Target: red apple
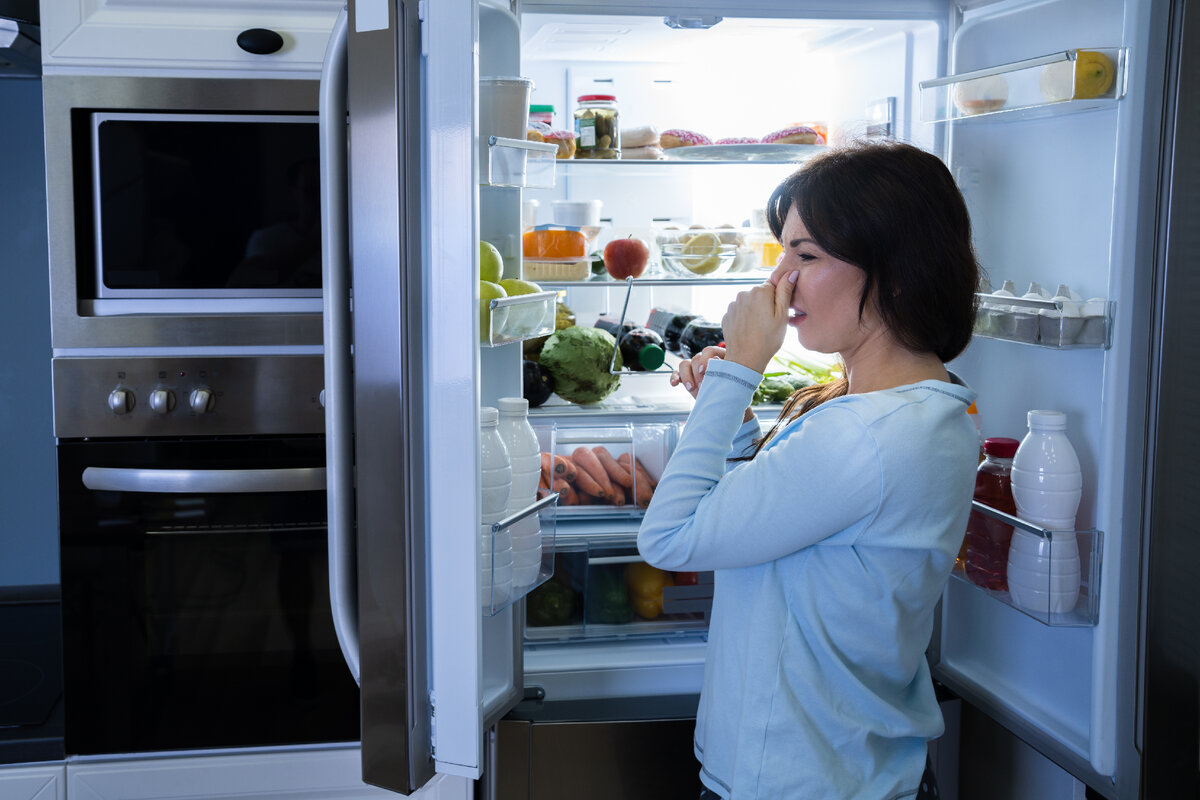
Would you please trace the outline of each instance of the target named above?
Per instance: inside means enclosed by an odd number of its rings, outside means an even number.
[[[638,278],[644,271],[649,259],[649,247],[641,240],[631,236],[623,239],[614,239],[605,246],[603,254],[603,259],[606,270],[614,279],[623,280],[628,277]]]

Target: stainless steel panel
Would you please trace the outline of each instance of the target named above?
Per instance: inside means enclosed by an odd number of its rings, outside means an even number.
[[[77,357],[55,358],[52,363],[55,436],[61,439],[89,437],[203,436],[247,434],[307,434],[324,432],[324,418],[320,398],[323,385],[322,357],[315,355],[287,356],[204,357],[200,356],[156,357]],[[171,411],[155,413],[149,399],[154,390],[169,390],[175,399]],[[109,405],[110,394],[119,389],[131,393],[133,402],[126,413],[116,414]],[[211,408],[201,414],[188,403],[193,390],[211,390]]]
[[[91,208],[77,206],[76,199],[90,194],[80,188],[90,183],[90,176],[77,172],[77,160],[88,150],[86,113],[108,110],[316,113],[318,86],[316,80],[184,78],[77,75],[48,75],[43,78],[50,264],[52,346],[57,349],[127,346],[193,346],[320,345],[322,320],[319,313],[218,314],[160,313],[95,316],[88,311],[92,298],[82,297],[77,276],[91,267],[77,262],[91,255],[78,247],[88,229],[79,227],[80,221],[90,220]]]
[[[351,3],[348,50],[348,101],[350,117],[350,207],[354,351],[356,502],[363,781],[407,794],[426,783],[434,774],[428,663],[425,497],[423,407],[420,354],[424,348],[420,236],[421,215],[419,27],[416,2],[393,5],[389,29],[356,32],[356,7]]]
[[[1190,494],[1200,482],[1200,423],[1195,410],[1200,384],[1200,367],[1195,350],[1200,337],[1200,270],[1200,146],[1194,132],[1200,121],[1200,12],[1196,4],[1173,3],[1168,55],[1175,71],[1168,87],[1168,109],[1164,129],[1162,192],[1153,325],[1154,335],[1150,395],[1151,417],[1147,438],[1147,468],[1142,525],[1143,560],[1140,670],[1141,692],[1128,691],[1130,705],[1141,701],[1140,731],[1142,752],[1140,797],[1200,797],[1200,627],[1200,584],[1197,580],[1200,551],[1195,509]]]

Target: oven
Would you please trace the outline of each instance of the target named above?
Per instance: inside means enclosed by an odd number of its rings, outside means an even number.
[[[65,741],[68,756],[358,741],[359,735],[358,689],[342,657],[331,617],[328,584],[321,356],[168,356],[138,354],[54,359],[56,433],[58,437]]]
[[[184,77],[54,74],[43,78],[53,344],[55,353],[117,347],[320,347],[321,341],[318,120],[317,79]]]

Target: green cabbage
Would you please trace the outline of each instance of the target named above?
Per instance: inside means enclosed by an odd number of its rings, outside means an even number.
[[[555,332],[549,336],[542,349],[539,361],[543,369],[549,370],[554,382],[554,390],[561,397],[570,402],[582,404],[596,403],[613,393],[620,385],[619,376],[611,373],[610,368],[616,342],[613,336],[600,328],[573,326]],[[623,363],[619,351],[617,351],[614,369],[622,369]]]

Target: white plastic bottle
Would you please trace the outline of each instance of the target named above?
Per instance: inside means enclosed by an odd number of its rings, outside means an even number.
[[[505,530],[493,535],[492,524],[504,518],[512,488],[512,469],[507,449],[498,429],[499,413],[496,408],[484,406],[480,411],[480,467],[481,503],[480,536],[481,557],[480,562],[480,584],[483,607],[496,607],[504,604],[511,594],[513,554],[509,531]]]
[[[1014,457],[1011,475],[1012,489],[1018,517],[1053,533],[1049,540],[1024,531],[1015,530],[1009,552],[1008,577],[1010,596],[1015,604],[1033,611],[1059,613],[1072,611],[1077,601],[1080,583],[1080,562],[1075,534],[1075,523],[1082,490],[1082,475],[1077,455],[1066,434],[1066,415],[1060,411],[1030,410],[1027,416],[1029,429]]]
[[[528,419],[528,400],[520,397],[507,397],[498,399],[499,417],[499,432],[508,452],[512,470],[512,489],[506,511],[506,517],[535,503],[541,467],[541,450],[537,435]],[[515,587],[529,586],[536,580],[541,566],[541,534],[538,515],[532,514],[515,523],[510,527],[513,552],[513,583]]]

